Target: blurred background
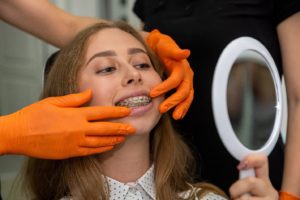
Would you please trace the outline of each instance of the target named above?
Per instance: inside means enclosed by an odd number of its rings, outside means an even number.
[[[18,110],[27,105],[38,100],[42,87],[44,65],[47,59],[56,49],[56,48],[41,41],[1,21],[0,22],[0,115],[8,114]],[[115,20],[125,20],[137,28],[141,27],[141,23],[131,10],[135,0],[52,0],[52,2],[61,8],[76,15],[88,16],[92,17]],[[21,167],[25,157],[21,156],[0,156],[0,168],[1,192],[3,200],[7,200],[10,189],[17,174]],[[21,200],[25,197],[18,196],[13,199]]]

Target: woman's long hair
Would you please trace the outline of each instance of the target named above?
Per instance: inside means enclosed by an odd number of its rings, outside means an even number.
[[[56,200],[65,197],[70,196],[75,200],[105,200],[109,199],[108,185],[101,171],[99,155],[92,155],[83,157],[71,158],[64,160],[47,160],[30,158],[26,164],[24,170],[24,174],[25,186],[31,199],[38,200]],[[178,193],[191,189],[188,183],[192,183],[192,173],[194,165],[192,154],[187,146],[174,131],[167,115],[163,115],[155,128],[151,131],[150,143],[151,153],[150,157],[155,167],[155,185],[157,193],[156,199],[160,200],[179,199]],[[163,76],[163,68],[160,62],[146,45],[143,39],[135,30],[125,23],[117,22],[112,23],[102,23],[96,24],[84,30],[66,47],[62,49],[47,77],[42,97],[59,96],[68,94],[78,92],[78,88],[77,83],[79,71],[83,63],[84,57],[89,39],[96,33],[107,28],[117,28],[130,34],[142,43],[150,57],[152,64],[160,75]]]

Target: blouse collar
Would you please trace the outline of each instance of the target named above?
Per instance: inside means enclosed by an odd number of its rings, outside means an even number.
[[[154,166],[152,163],[152,165],[146,172],[146,173],[135,182],[123,183],[111,178],[106,176],[106,177],[110,192],[110,197],[115,197],[112,199],[124,199],[130,188],[141,188],[145,192],[154,200],[156,196],[155,184],[154,179]]]

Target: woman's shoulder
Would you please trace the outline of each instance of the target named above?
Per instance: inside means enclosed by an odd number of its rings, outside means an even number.
[[[184,199],[205,200],[224,200],[229,199],[223,191],[215,186],[211,184],[207,183],[198,183],[196,184],[189,184],[190,188],[189,190],[185,191],[180,193],[179,196]]]

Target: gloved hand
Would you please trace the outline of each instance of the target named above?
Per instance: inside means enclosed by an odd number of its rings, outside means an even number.
[[[300,200],[300,197],[298,197],[294,195],[287,192],[281,191],[279,193],[279,200]]]
[[[114,145],[124,141],[124,135],[136,132],[132,126],[125,124],[109,122],[104,121],[111,118],[117,118],[127,116],[130,112],[129,108],[121,107],[85,107],[75,108],[84,104],[91,98],[92,94],[91,90],[86,91],[78,94],[72,94],[60,97],[50,97],[30,105],[15,113],[5,116],[0,117],[0,154],[21,154],[34,157],[48,159],[61,159],[78,156],[83,156],[103,152],[112,149]]]
[[[166,35],[161,33],[157,30],[152,30],[154,31],[150,32],[146,39],[147,43],[150,47],[160,58],[165,65],[167,72],[171,75],[159,85],[153,88],[150,94],[151,97],[155,97],[165,93],[177,87],[177,91],[161,103],[160,108],[159,108],[162,113],[166,112],[171,108],[175,107],[172,117],[177,120],[183,118],[188,110],[190,106],[194,96],[193,79],[193,72],[186,58],[190,55],[190,51],[180,49],[173,39]]]

